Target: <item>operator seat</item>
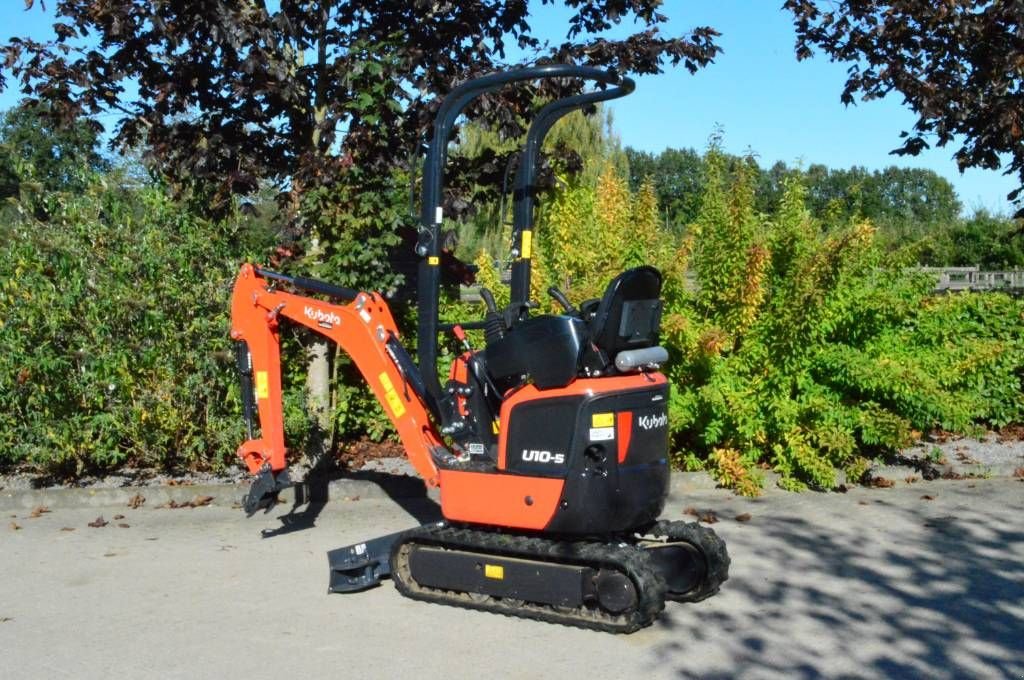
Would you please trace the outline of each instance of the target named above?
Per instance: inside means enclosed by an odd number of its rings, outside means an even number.
[[[606,372],[613,363],[630,364],[631,357],[641,357],[641,364],[658,363],[667,359],[667,352],[658,346],[662,305],[661,298],[662,276],[656,268],[646,265],[624,271],[609,283],[602,298],[585,304],[582,317],[588,322],[590,350],[584,360],[584,367],[589,373]],[[616,363],[616,359],[621,353],[657,347],[658,352],[636,353],[624,357],[625,361]]]

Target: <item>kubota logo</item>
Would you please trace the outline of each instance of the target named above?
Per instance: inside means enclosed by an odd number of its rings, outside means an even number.
[[[332,325],[331,326],[339,324],[341,320],[339,316],[333,312],[327,313],[319,309],[308,306],[304,306],[304,312],[305,316],[310,319],[319,323]]]
[[[521,459],[525,462],[532,462],[556,464],[562,464],[566,461],[564,453],[555,453],[545,450],[535,450],[523,449]]]
[[[668,417],[666,413],[663,413],[656,416],[652,415],[642,416],[638,419],[638,424],[640,428],[646,431],[661,428],[666,426],[668,422]]]

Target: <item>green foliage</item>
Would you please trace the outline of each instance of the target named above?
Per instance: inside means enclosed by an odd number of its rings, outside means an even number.
[[[738,172],[753,174],[754,210],[770,214],[777,210],[786,191],[786,179],[798,173],[805,188],[805,204],[812,215],[827,222],[838,219],[862,218],[870,221],[879,229],[879,242],[887,249],[894,249],[911,242],[938,235],[960,224],[961,204],[950,182],[929,169],[890,167],[873,171],[857,166],[846,169],[814,164],[805,169],[792,168],[782,161],[763,169],[752,158],[722,154],[723,164],[721,171],[731,175]],[[666,149],[657,155],[626,148],[631,184],[635,190],[646,177],[654,182],[665,228],[681,233],[698,218],[706,188],[705,166],[700,154],[692,149]]]
[[[190,216],[158,187],[119,189],[116,175],[89,180],[80,193],[49,192],[40,198],[49,220],[42,221],[26,210],[15,210],[12,219],[0,223],[0,237],[8,246],[0,270],[0,463],[28,463],[69,475],[130,462],[173,469],[218,467],[230,459],[243,435],[228,327],[228,303],[231,283],[240,260],[263,257],[272,235],[250,228],[245,220],[217,224]],[[285,407],[293,427],[299,411],[291,398]]]
[[[783,7],[794,14],[797,59],[809,59],[817,48],[834,61],[849,62],[841,98],[846,105],[860,99],[868,101],[896,93],[918,117],[913,126],[900,134],[901,144],[891,153],[914,156],[927,149],[952,143],[958,147],[953,155],[961,171],[970,167],[993,169],[1005,166],[1005,174],[1017,174],[1022,184],[1006,197],[1018,203],[1017,218],[1024,218],[1024,151],[1020,112],[1024,106],[1024,92],[1020,87],[1021,61],[1024,56],[1020,33],[1021,6],[1016,2],[969,2],[939,3],[928,0],[837,0],[785,0]]]
[[[977,266],[983,269],[1024,269],[1024,239],[1021,232],[1021,224],[980,209],[969,218],[957,222],[953,226],[930,237],[918,245],[918,259],[922,264],[938,266]]]
[[[62,126],[55,123],[50,116],[46,106],[41,104],[24,104],[4,112],[0,121],[0,200],[17,198],[23,194],[31,194],[47,191],[77,191],[83,189],[93,173],[105,170],[109,165],[96,150],[98,133],[95,125],[87,121],[80,121],[71,126]]]
[[[728,157],[713,146],[703,161],[701,202],[684,240],[676,240],[650,205],[640,210],[645,192],[653,199],[657,181],[632,194],[614,172],[604,171],[597,182],[570,184],[545,207],[539,233],[548,279],[568,285],[574,299],[596,295],[611,276],[634,263],[637,254],[666,273],[662,342],[671,352],[667,371],[673,386],[670,404],[674,462],[688,469],[706,467],[720,482],[748,495],[755,495],[763,482],[760,467],[774,468],[786,489],[833,488],[841,471],[850,479],[860,479],[870,459],[903,448],[924,430],[936,428],[968,433],[980,424],[999,426],[1024,417],[1024,303],[1000,294],[931,297],[931,280],[904,267],[906,262],[886,254],[876,241],[876,229],[854,211],[830,210],[821,218],[807,207],[813,202],[805,173],[793,172],[775,177],[781,194],[770,213],[759,209],[758,182],[764,177],[753,161]],[[696,285],[686,283],[687,270],[696,273]]]
[[[978,423],[999,425],[1021,418],[1024,308],[1019,301],[1000,295],[929,298],[929,281],[884,258],[875,242],[873,226],[851,218],[823,224],[806,209],[807,192],[799,176],[787,177],[778,210],[772,216],[754,211],[753,173],[733,172],[727,180],[722,155],[713,148],[708,155],[708,182],[699,219],[693,263],[701,289],[679,313],[689,319],[697,340],[670,371],[679,394],[673,398],[677,445],[705,459],[717,476],[747,494],[752,488],[736,471],[737,459],[752,472],[756,463],[768,464],[781,474],[785,488],[833,488],[838,469],[855,478],[865,471],[865,455],[892,452],[910,443],[916,432],[937,427],[964,433]],[[724,457],[722,450],[740,453]]]
[[[703,186],[704,165],[700,154],[692,149],[667,149],[656,155],[627,147],[625,151],[628,161],[631,188],[638,189],[646,179],[653,182],[664,226],[672,231],[679,233],[696,218],[700,209]]]
[[[554,304],[545,292],[550,285],[555,285],[576,301],[600,297],[609,280],[625,266],[637,266],[666,248],[658,228],[658,214],[653,188],[646,184],[638,193],[630,192],[626,178],[617,172],[612,160],[603,160],[598,173],[591,173],[591,180],[584,174],[567,183],[543,209],[538,223],[534,259],[533,298],[544,304]]]

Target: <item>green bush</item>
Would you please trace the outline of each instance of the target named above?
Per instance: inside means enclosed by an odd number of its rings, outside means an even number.
[[[932,297],[932,282],[879,248],[871,223],[838,217],[824,224],[807,210],[807,192],[798,173],[787,177],[777,211],[768,215],[756,209],[757,166],[739,164],[713,148],[705,158],[704,199],[686,238],[676,241],[670,233],[650,234],[658,217],[643,209],[645,188],[632,195],[613,174],[603,173],[599,182],[569,186],[548,205],[538,232],[543,251],[538,257],[548,280],[566,283],[573,298],[595,295],[611,273],[632,265],[637,251],[667,275],[662,340],[672,356],[667,369],[673,388],[669,409],[676,463],[690,469],[707,468],[723,483],[751,496],[759,492],[762,468],[775,469],[788,489],[835,487],[839,470],[854,480],[863,475],[871,458],[890,454],[912,442],[919,432],[937,428],[960,432],[1019,421],[1024,414],[1024,303],[1001,294]],[[684,273],[696,273],[696,290],[686,285]],[[598,201],[608,204],[598,211],[591,209]]]
[[[679,456],[691,466],[703,465],[742,493],[757,493],[759,463],[780,472],[785,488],[834,488],[839,469],[856,480],[865,471],[870,457],[891,453],[910,443],[921,431],[937,428],[966,433],[980,424],[1001,425],[1020,419],[1024,408],[1020,382],[1024,365],[1024,304],[1000,294],[932,298],[929,280],[879,252],[870,223],[853,221],[824,225],[805,208],[805,190],[798,177],[788,178],[778,212],[768,216],[753,210],[752,174],[733,173],[727,185],[723,159],[714,149],[707,157],[708,181],[703,207],[692,232],[695,243],[692,265],[700,283],[700,292],[668,311],[668,339],[682,359],[669,369],[676,388],[671,405]]]
[[[685,238],[662,228],[651,183],[632,193],[622,172],[605,161],[544,202],[536,239],[534,297],[547,304],[543,288],[556,282],[576,301],[599,294],[610,276],[646,260],[666,273],[663,343],[670,351],[672,443],[677,465],[710,470],[721,482],[749,495],[758,493],[766,466],[780,472],[785,488],[833,487],[839,470],[858,478],[872,457],[888,455],[932,427],[966,433],[980,425],[998,426],[1024,419],[1024,302],[1000,294],[931,296],[931,281],[879,249],[872,225],[843,218],[824,223],[807,212],[805,191],[797,176],[786,179],[778,210],[768,215],[757,209],[754,172],[712,150],[705,159],[704,197]],[[0,463],[26,463],[68,475],[130,463],[173,469],[218,467],[234,462],[233,452],[244,436],[228,331],[229,289],[240,261],[265,261],[274,235],[246,217],[220,223],[199,219],[155,185],[131,186],[115,173],[92,178],[75,195],[23,185],[0,222],[7,255],[0,260]],[[371,276],[384,287],[397,285],[383,254],[396,238],[387,232],[367,248],[359,219],[347,240],[326,244],[319,254],[324,271],[311,272],[352,286]],[[391,429],[346,358],[336,359],[331,426],[337,439],[387,436]],[[310,429],[302,388],[308,332],[284,332],[286,428],[292,450],[302,450]],[[365,205],[367,231],[383,215],[402,216],[398,198]],[[447,320],[479,317],[480,307],[449,302],[441,312]],[[480,282],[497,289],[496,272],[484,266]],[[409,328],[414,309],[400,314]],[[479,257],[484,265],[500,252]]]
[[[243,436],[228,329],[228,303],[231,284],[240,261],[261,258],[272,240],[266,230],[250,228],[245,222],[215,223],[197,219],[167,197],[159,187],[126,188],[112,175],[92,179],[78,195],[56,192],[24,197],[0,220],[0,237],[6,245],[5,257],[0,258],[0,463],[27,463],[65,474],[109,468],[128,462],[170,469],[216,467],[230,459]],[[295,420],[295,404],[290,404],[290,417]]]

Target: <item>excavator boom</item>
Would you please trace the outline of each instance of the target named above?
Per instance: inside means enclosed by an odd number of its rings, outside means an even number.
[[[231,303],[232,339],[238,342],[238,356],[243,389],[250,435],[237,452],[252,474],[275,477],[285,470],[287,453],[284,437],[279,322],[282,318],[310,329],[337,343],[352,359],[397,431],[412,464],[429,486],[438,485],[438,470],[432,456],[446,450],[430,419],[417,369],[400,343],[396,324],[385,301],[376,293],[351,291],[308,279],[295,279],[244,264],[236,280]],[[276,286],[279,279],[329,295],[348,298],[347,304],[336,304],[279,290]],[[258,416],[259,436],[254,436],[253,415]]]

